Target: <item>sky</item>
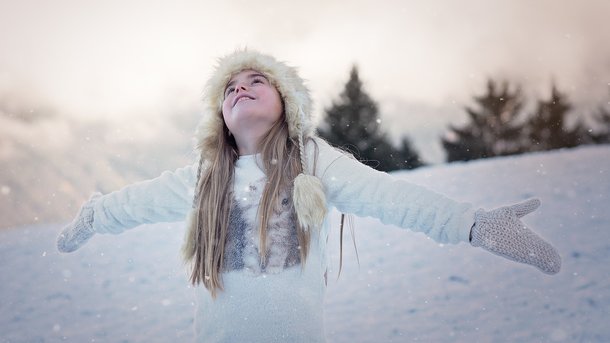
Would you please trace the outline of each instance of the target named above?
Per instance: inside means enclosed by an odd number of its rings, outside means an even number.
[[[521,86],[529,98],[547,98],[552,81],[580,108],[589,109],[610,101],[610,22],[610,1],[486,1],[482,0],[452,1],[258,1],[154,1],[0,0],[0,98],[53,107],[60,113],[81,118],[129,119],[150,116],[170,116],[177,109],[198,107],[203,86],[217,58],[243,46],[258,49],[298,67],[312,91],[317,119],[340,93],[353,65],[358,65],[366,90],[378,101],[382,120],[392,135],[411,135],[420,149],[431,143],[437,144],[438,136],[449,123],[459,123],[465,121],[464,106],[472,104],[472,97],[483,92],[487,78],[506,79]],[[438,145],[430,155],[439,157]]]

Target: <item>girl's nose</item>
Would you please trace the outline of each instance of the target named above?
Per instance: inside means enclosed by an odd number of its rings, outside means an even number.
[[[235,92],[236,94],[240,92],[241,91],[245,91],[246,89],[246,88],[245,84],[241,83],[237,83],[239,84],[236,84],[235,88]]]

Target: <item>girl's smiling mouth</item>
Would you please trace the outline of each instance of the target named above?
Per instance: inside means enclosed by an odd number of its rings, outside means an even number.
[[[233,106],[239,102],[243,100],[254,100],[254,97],[251,96],[246,94],[240,94],[235,98],[233,102]]]

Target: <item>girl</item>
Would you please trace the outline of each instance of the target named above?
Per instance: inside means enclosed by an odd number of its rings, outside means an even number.
[[[187,220],[187,229],[183,252],[190,269],[190,280],[198,292],[198,303],[195,322],[197,340],[208,342],[324,342],[323,303],[326,281],[327,210],[333,206],[343,213],[377,217],[385,223],[424,232],[439,243],[468,242],[515,261],[530,264],[551,275],[560,270],[560,257],[554,248],[523,225],[519,218],[540,206],[536,199],[490,211],[474,210],[469,204],[459,203],[424,188],[367,167],[315,136],[309,91],[295,69],[269,56],[250,50],[242,50],[221,58],[205,90],[206,112],[197,134],[200,157],[197,163],[162,175],[155,179],[134,184],[107,195],[95,194],[83,205],[75,220],[60,233],[57,243],[60,252],[75,251],[96,233],[118,233],[144,223]]]

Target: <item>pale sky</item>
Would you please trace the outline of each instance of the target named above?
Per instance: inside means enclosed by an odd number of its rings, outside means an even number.
[[[521,83],[528,96],[546,97],[553,81],[580,106],[597,106],[610,98],[610,1],[524,0],[499,1],[479,0],[451,1],[258,1],[164,1],[0,0],[0,95],[49,104],[63,113],[75,116],[121,118],[148,115],[167,115],[175,108],[197,106],[202,87],[216,58],[244,46],[261,50],[298,67],[312,90],[318,117],[342,89],[352,64],[357,63],[367,91],[379,102],[383,120],[393,134],[404,133],[415,137],[420,148],[435,138],[448,121],[458,122],[464,118],[462,107],[471,103],[472,96],[482,93],[487,77],[504,78]]]

